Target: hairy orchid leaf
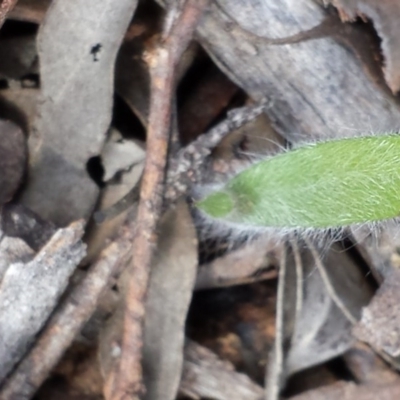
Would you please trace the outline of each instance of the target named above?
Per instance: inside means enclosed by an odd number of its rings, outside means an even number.
[[[207,215],[215,219],[244,226],[283,228],[331,228],[378,221],[394,218],[400,215],[400,135],[385,135],[352,138],[315,143],[258,162],[229,180],[224,186],[203,198],[197,203],[197,207]]]

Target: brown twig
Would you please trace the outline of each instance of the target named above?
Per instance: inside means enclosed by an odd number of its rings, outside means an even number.
[[[210,155],[212,151],[226,135],[256,118],[266,110],[268,106],[266,102],[261,102],[260,104],[234,109],[229,112],[227,118],[211,129],[197,138],[194,142],[181,149],[175,153],[170,154],[169,159],[168,172],[165,198],[170,201],[174,201],[187,192],[188,187],[199,182],[204,172],[203,169],[205,159]],[[118,215],[130,207],[131,204],[138,200],[139,196],[138,184],[129,192],[119,201],[107,209],[96,212],[94,218],[97,223],[101,223]]]
[[[97,262],[93,264],[83,281],[71,291],[56,311],[37,340],[34,347],[26,357],[17,367],[13,373],[8,379],[0,391],[0,399],[5,400],[31,398],[35,392],[47,377],[49,373],[55,366],[76,335],[82,328],[84,324],[94,312],[99,298],[109,282],[111,277],[119,271],[126,263],[130,253],[134,227],[134,219],[132,219],[123,227],[118,238],[107,247],[101,254]]]
[[[171,107],[175,86],[176,67],[183,53],[193,36],[193,32],[208,1],[204,0],[187,0],[180,10],[173,9],[167,13],[166,26],[161,42],[147,58],[149,65],[151,80],[151,90],[149,120],[147,136],[147,153],[141,187],[135,237],[133,245],[133,260],[128,270],[128,282],[126,299],[121,358],[107,379],[105,390],[107,398],[114,400],[138,399],[143,391],[141,359],[143,323],[144,313],[144,299],[147,289],[149,278],[149,273],[153,251],[157,240],[156,230],[162,207],[163,185],[165,174],[171,119]]]
[[[180,197],[183,193],[186,193],[189,186],[199,182],[204,172],[202,168],[204,164],[205,159],[210,155],[212,151],[227,134],[237,129],[261,115],[268,107],[267,101],[264,101],[259,104],[251,106],[234,109],[229,112],[227,118],[204,134],[199,137],[189,145],[181,149],[175,157],[170,160],[167,182],[166,198],[173,201]]]
[[[282,247],[282,252],[280,260],[277,296],[275,332],[275,338],[274,347],[270,353],[268,366],[266,370],[265,381],[265,400],[278,400],[280,393],[284,375],[284,347],[283,347],[285,323],[284,316],[284,307],[285,285],[287,270],[287,244],[285,243]]]
[[[18,0],[2,0],[1,4],[0,5],[0,28],[1,28],[5,21],[7,17],[7,16],[12,10],[15,6]]]

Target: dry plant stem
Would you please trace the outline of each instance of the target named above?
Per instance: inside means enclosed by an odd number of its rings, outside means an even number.
[[[268,107],[267,101],[255,105],[231,110],[228,114],[227,118],[191,143],[179,151],[176,156],[171,158],[168,172],[166,198],[173,201],[186,192],[189,186],[198,183],[202,177],[202,167],[206,158],[210,155],[212,151],[227,134],[237,129],[261,115]]]
[[[99,298],[110,281],[111,277],[115,274],[125,265],[130,254],[134,228],[134,218],[130,218],[130,222],[123,226],[119,237],[102,252],[97,262],[92,265],[83,281],[75,287],[56,310],[45,328],[38,338],[33,348],[15,370],[6,382],[0,391],[0,399],[4,400],[19,399],[30,399],[39,387],[48,376],[76,335],[95,310]]]
[[[294,235],[291,234],[289,240],[294,256],[296,272],[296,302],[295,321],[299,321],[303,305],[303,268],[301,256],[298,244],[296,239]]]
[[[314,259],[317,268],[323,280],[329,295],[338,308],[342,311],[343,315],[353,324],[357,324],[357,320],[351,313],[347,308],[336,292],[332,284],[328,274],[323,264],[316,248],[313,244],[309,239],[305,238],[305,242],[311,253]]]
[[[207,4],[208,0],[187,0],[176,17],[168,32],[164,33],[162,41],[147,58],[149,65],[151,80],[151,88],[149,121],[147,135],[147,152],[141,187],[139,207],[134,239],[132,264],[128,268],[129,281],[127,286],[121,357],[106,382],[106,398],[114,400],[138,399],[143,392],[141,358],[144,311],[144,298],[147,290],[152,257],[157,238],[156,230],[158,221],[161,214],[163,194],[163,185],[167,160],[167,154],[171,121],[171,108],[175,85],[175,79],[176,67],[183,53],[192,37],[203,10]],[[175,9],[168,12],[170,17],[172,12],[176,13]]]
[[[97,224],[100,224],[107,220],[109,220],[119,215],[130,207],[139,200],[139,190],[140,186],[141,178],[140,178],[139,182],[123,197],[110,207],[104,210],[97,211],[94,215],[94,219]]]
[[[276,312],[275,335],[274,348],[271,353],[270,360],[266,373],[265,382],[265,400],[279,400],[279,396],[281,388],[281,384],[283,372],[284,356],[283,342],[284,338],[284,302],[287,262],[287,246],[286,243],[283,247],[280,261],[278,283]]]
[[[15,6],[18,0],[2,0],[1,4],[0,5],[0,28],[1,28],[5,21],[7,17],[7,16],[12,10]]]

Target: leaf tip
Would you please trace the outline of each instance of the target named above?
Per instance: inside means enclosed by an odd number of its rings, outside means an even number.
[[[226,216],[231,213],[234,208],[233,198],[226,192],[219,191],[212,194],[197,202],[196,207],[211,217],[216,218],[222,218]]]

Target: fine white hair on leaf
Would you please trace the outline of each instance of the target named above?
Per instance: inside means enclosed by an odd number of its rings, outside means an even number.
[[[400,210],[400,135],[391,134],[372,135],[305,143],[293,149],[262,159],[258,158],[253,164],[227,180],[225,184],[196,188],[196,205],[199,210],[197,214],[202,236],[229,237],[235,240],[241,240],[263,234],[268,234],[285,239],[293,233],[314,242],[326,243],[342,237],[352,229],[363,228],[374,233],[387,223],[397,223]]]

